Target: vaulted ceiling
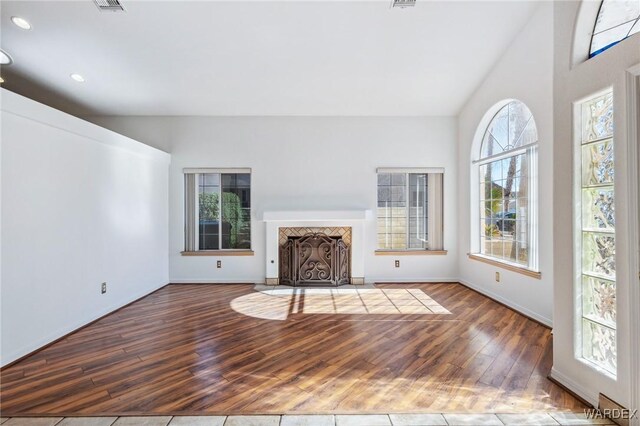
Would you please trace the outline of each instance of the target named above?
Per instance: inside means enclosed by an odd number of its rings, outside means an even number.
[[[4,87],[76,114],[130,115],[455,115],[536,9],[536,1],[446,1],[418,0],[415,8],[391,9],[388,1],[309,1],[299,2],[243,1],[209,2],[122,0],[126,13],[100,12],[93,1],[1,1],[1,47],[12,55],[14,63],[1,69]],[[22,30],[10,22],[13,15],[25,18],[33,25],[31,30]],[[79,84],[68,76],[77,72],[87,79]]]

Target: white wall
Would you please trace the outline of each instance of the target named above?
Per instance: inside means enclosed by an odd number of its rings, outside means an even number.
[[[462,109],[459,118],[459,147],[458,250],[460,279],[463,283],[507,304],[528,315],[548,325],[552,325],[553,305],[553,243],[551,230],[553,225],[553,92],[553,7],[551,2],[541,2],[535,14]],[[471,228],[470,165],[473,149],[479,150],[476,134],[481,137],[495,110],[488,113],[497,103],[507,99],[517,99],[525,103],[531,110],[537,125],[539,140],[539,265],[543,279],[537,279],[469,259],[466,253],[473,251],[472,234],[475,239],[475,231]],[[495,281],[495,271],[501,272],[501,283]]]
[[[456,145],[456,118],[311,117],[92,117],[92,121],[141,141],[168,150],[172,156],[170,179],[170,277],[172,282],[263,282],[265,278],[265,223],[259,220],[263,211],[284,210],[340,210],[376,208],[376,167],[445,167],[445,173],[445,247],[450,253],[445,256],[400,256],[401,268],[394,268],[394,256],[373,256],[376,245],[376,224],[374,218],[365,223],[365,279],[381,281],[423,280],[457,280],[457,266],[456,192],[457,186]],[[186,257],[179,255],[184,246],[183,225],[183,167],[252,167],[252,239],[255,255],[251,257]],[[215,269],[217,259],[222,259],[222,269]]]
[[[640,62],[640,35],[635,35],[592,59],[585,61],[590,34],[597,11],[592,2],[585,2],[580,14],[580,2],[556,2],[554,9],[555,52],[554,95],[555,126],[554,165],[555,184],[554,189],[555,222],[553,235],[555,260],[554,317],[554,357],[553,376],[590,401],[597,401],[598,393],[603,393],[629,408],[640,408],[640,394],[632,403],[630,389],[632,382],[640,383],[640,377],[631,369],[630,360],[632,353],[637,357],[638,349],[630,347],[630,336],[633,330],[630,319],[630,309],[637,310],[640,301],[631,299],[630,286],[638,286],[637,247],[633,223],[629,220],[632,212],[637,213],[638,206],[628,201],[634,199],[638,183],[631,180],[629,171],[637,167],[636,159],[629,155],[629,146],[637,145],[639,141],[628,139],[627,70]],[[574,318],[578,301],[574,287],[573,250],[574,237],[572,217],[573,149],[574,151],[572,104],[608,87],[614,87],[614,119],[616,207],[616,249],[618,364],[617,380],[610,378],[577,359]]]
[[[169,155],[3,89],[0,91],[2,156],[1,171],[2,214],[1,262],[2,266],[1,361],[4,365],[101,316],[168,283],[168,173]],[[107,281],[108,292],[101,296],[100,283]]]

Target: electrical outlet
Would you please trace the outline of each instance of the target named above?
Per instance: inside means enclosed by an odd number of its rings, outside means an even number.
[[[398,268],[400,267],[400,262],[399,260],[395,260],[395,267]]]
[[[495,281],[499,283],[501,281],[500,272],[495,272]]]
[[[105,282],[104,281],[101,285],[101,294],[105,294],[107,291],[107,283]]]
[[[222,268],[222,264],[221,260],[218,260],[217,263],[217,268]]]

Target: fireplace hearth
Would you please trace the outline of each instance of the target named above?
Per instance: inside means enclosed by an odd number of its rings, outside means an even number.
[[[280,284],[296,286],[330,285],[336,286],[350,283],[350,246],[343,236],[331,236],[321,232],[313,232],[300,236],[290,235],[280,247],[279,256],[279,280]]]

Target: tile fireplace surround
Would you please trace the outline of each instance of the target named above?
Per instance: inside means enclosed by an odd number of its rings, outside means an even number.
[[[263,213],[263,220],[266,224],[266,277],[265,284],[270,285],[279,285],[279,249],[282,236],[292,232],[290,228],[305,228],[314,229],[321,228],[344,229],[349,228],[351,240],[351,284],[364,284],[365,273],[364,268],[364,221],[371,216],[371,210],[333,210],[331,211],[271,211]],[[285,228],[290,229],[285,232]]]

